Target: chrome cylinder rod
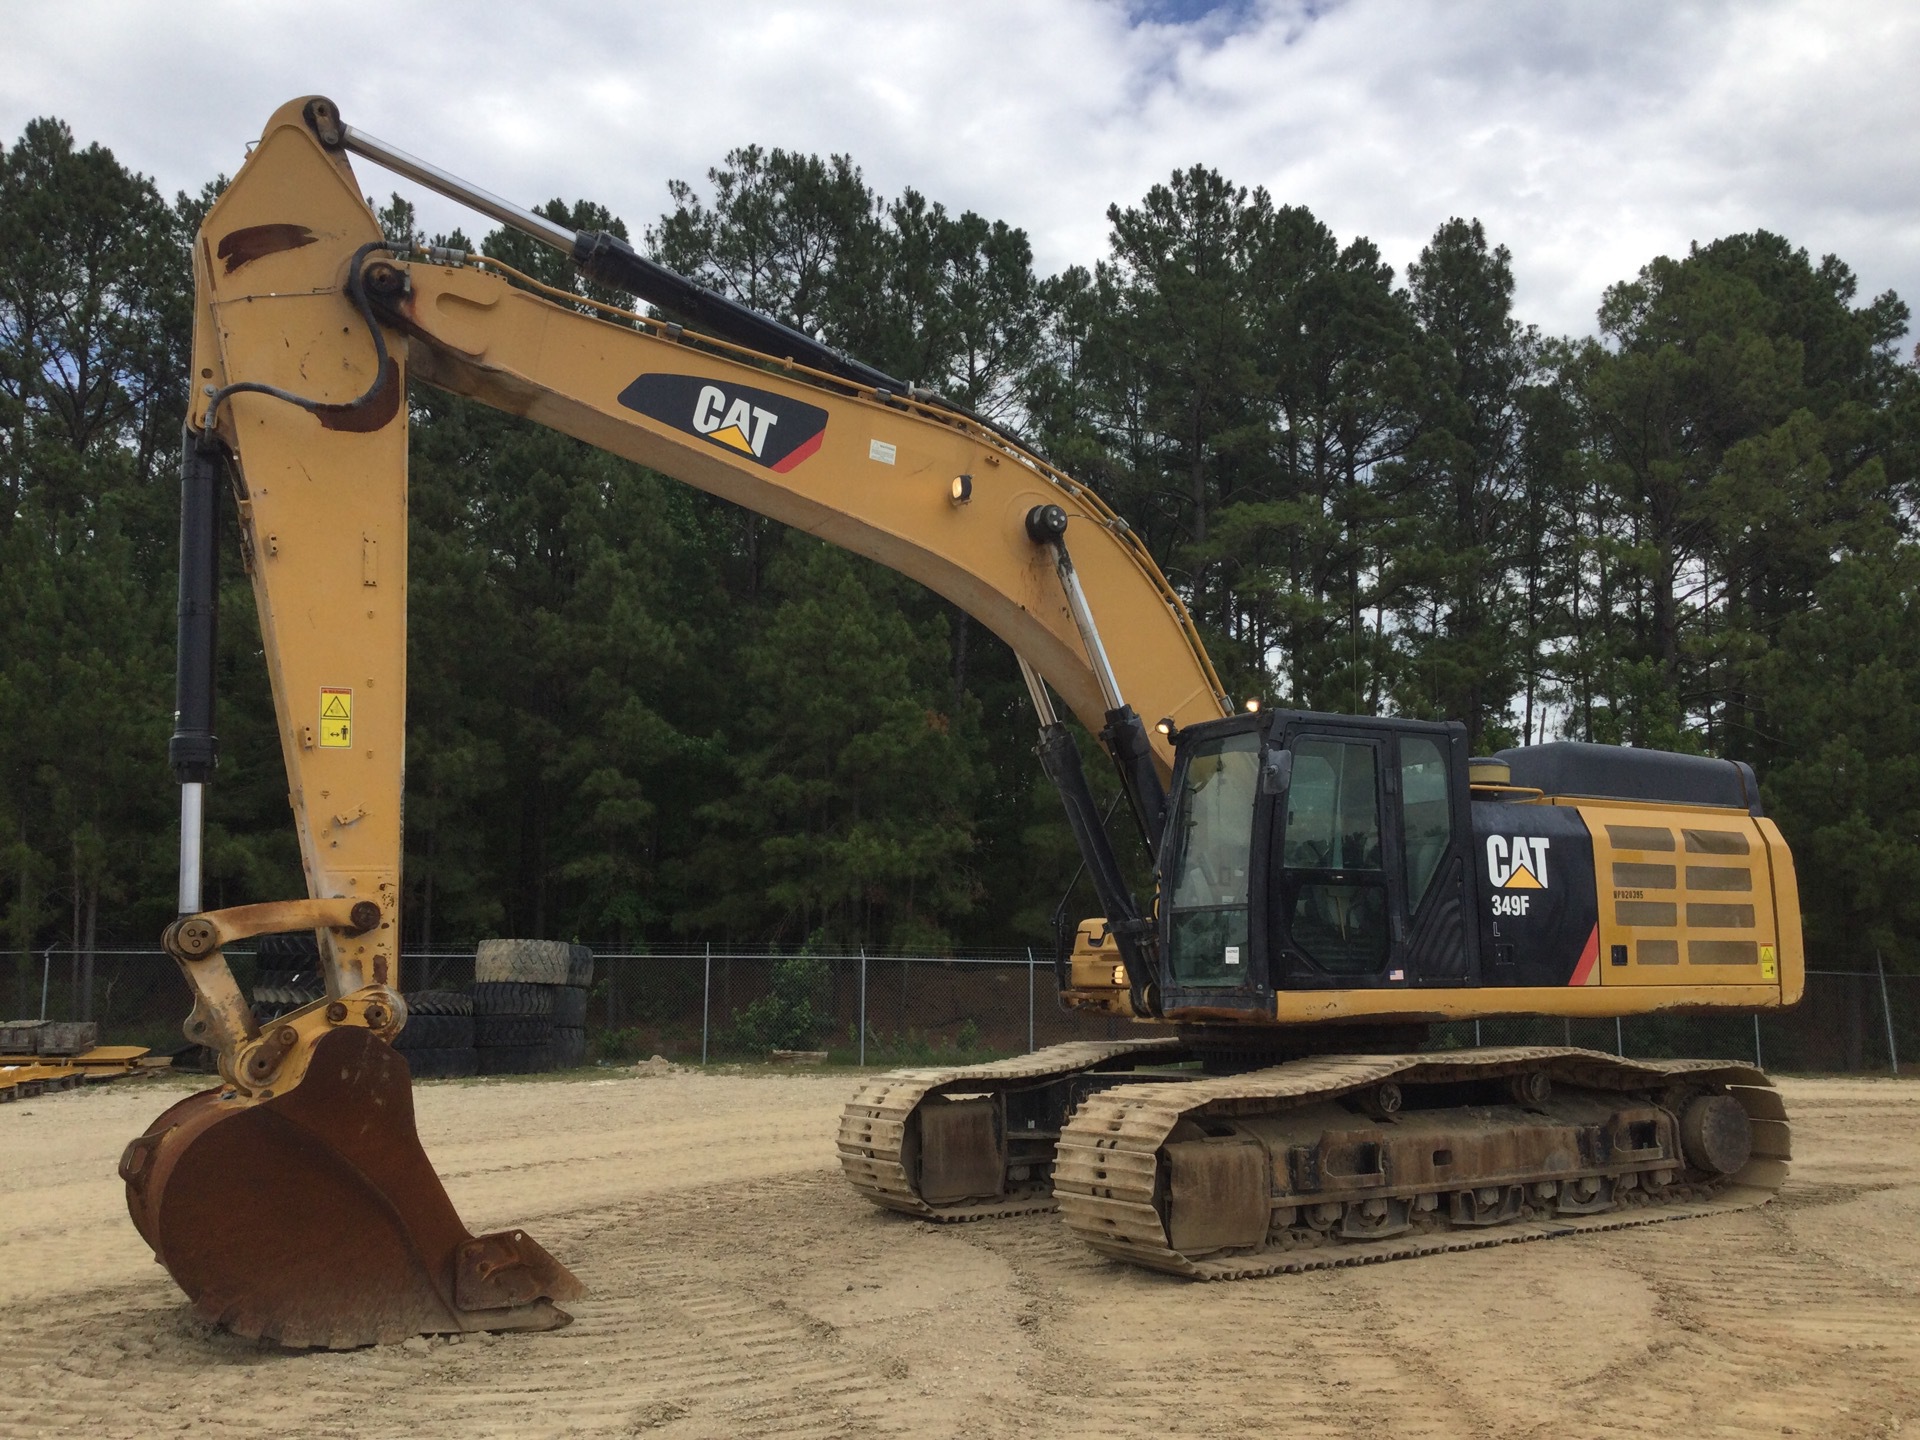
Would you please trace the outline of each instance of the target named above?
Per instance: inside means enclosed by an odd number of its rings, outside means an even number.
[[[1125,702],[1077,574],[1065,548],[1063,544],[1056,548],[1056,564],[1068,601],[1070,613],[1081,636],[1109,711],[1121,710]]]
[[[1052,726],[1058,723],[1057,713],[1045,686],[1045,681],[1024,657],[1016,655],[1016,659],[1043,728]]]
[[[361,156],[523,233],[571,257],[576,247],[577,234],[534,212],[514,204],[462,180],[355,127],[342,124],[342,146],[353,154]]]
[[[178,910],[181,915],[198,914],[202,908],[202,848],[204,783],[188,782],[179,786],[181,795]]]

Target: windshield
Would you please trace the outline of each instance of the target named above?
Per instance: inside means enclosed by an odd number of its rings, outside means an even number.
[[[1250,731],[1196,744],[1185,767],[1169,833],[1174,843],[1168,867],[1169,963],[1176,984],[1234,986],[1248,983],[1248,905],[1254,804],[1261,737]]]

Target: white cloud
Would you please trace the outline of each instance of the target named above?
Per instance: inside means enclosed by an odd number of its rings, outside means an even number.
[[[1551,330],[1587,330],[1602,287],[1690,241],[1763,226],[1854,265],[1866,296],[1888,288],[1920,294],[1920,176],[1906,153],[1920,126],[1920,10],[1864,0],[1534,5],[1397,0],[1230,5],[1187,25],[1153,18],[1200,8],[1090,0],[976,0],[964,5],[759,4],[736,0],[618,6],[569,0],[528,8],[478,0],[376,13],[213,0],[187,8],[117,0],[12,7],[8,53],[0,62],[0,133],[12,138],[32,115],[56,114],[174,191],[232,169],[272,108],[299,92],[329,93],[350,121],[485,187],[527,202],[584,195],[603,201],[638,229],[664,209],[667,178],[697,178],[731,146],[751,142],[852,155],[885,193],[912,184],[934,198],[1026,227],[1044,268],[1093,260],[1104,250],[1107,204],[1132,202],[1175,167],[1199,161],[1314,210],[1343,237],[1367,233],[1401,269],[1449,214],[1476,215],[1514,252],[1521,314]],[[421,208],[435,227],[461,218],[436,201]],[[367,168],[365,188],[382,195],[394,182]]]

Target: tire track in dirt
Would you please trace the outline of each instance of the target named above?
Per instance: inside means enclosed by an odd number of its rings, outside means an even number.
[[[110,1291],[75,1297],[35,1333],[6,1337],[8,1384],[0,1398],[0,1434],[150,1434],[178,1415],[181,1427],[215,1435],[382,1433],[381,1417],[404,1408],[406,1430],[491,1435],[669,1434],[684,1420],[716,1433],[822,1436],[872,1431],[887,1409],[894,1378],[871,1370],[837,1344],[833,1328],[780,1300],[741,1290],[736,1272],[702,1263],[715,1247],[742,1253],[767,1219],[815,1202],[829,1176],[798,1185],[778,1180],[744,1188],[743,1205],[718,1211],[706,1193],[667,1194],[645,1202],[546,1218],[542,1223],[592,1277],[594,1294],[574,1307],[576,1325],[548,1334],[465,1339],[418,1354],[401,1347],[289,1354],[210,1332],[168,1290],[140,1305]],[[142,1387],[170,1392],[161,1415],[129,1416],[123,1388],[129,1368],[138,1368]],[[739,1224],[741,1214],[759,1214],[762,1224]]]
[[[1203,1286],[1131,1269],[1090,1253],[1052,1215],[942,1227],[880,1212],[852,1194],[833,1167],[830,1126],[809,1146],[823,1085],[686,1079],[672,1087],[440,1091],[443,1124],[471,1138],[504,1105],[509,1134],[450,1145],[477,1224],[509,1212],[579,1273],[592,1289],[566,1330],[419,1348],[288,1354],[206,1331],[157,1267],[85,1258],[70,1278],[26,1276],[35,1300],[0,1310],[0,1436],[81,1433],[101,1439],[187,1432],[212,1436],[637,1436],[692,1440],[748,1434],[947,1437],[1245,1435],[1571,1440],[1589,1436],[1882,1435],[1920,1412],[1920,1108],[1893,1086],[1816,1081],[1817,1123],[1795,1111],[1806,1149],[1782,1198],[1763,1211],[1356,1269]],[[74,1182],[74,1193],[118,1226],[118,1208]],[[534,1137],[544,1105],[565,1123]],[[671,1110],[653,1125],[636,1105]],[[529,1144],[547,1158],[522,1171]]]

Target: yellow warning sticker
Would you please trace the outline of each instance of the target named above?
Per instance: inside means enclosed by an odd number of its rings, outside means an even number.
[[[319,743],[322,748],[350,748],[352,743],[353,690],[345,688],[322,687],[320,691],[320,734]]]
[[[1763,980],[1772,981],[1777,979],[1777,966],[1775,945],[1761,945],[1759,951],[1761,968]]]

